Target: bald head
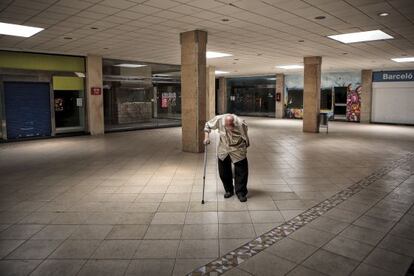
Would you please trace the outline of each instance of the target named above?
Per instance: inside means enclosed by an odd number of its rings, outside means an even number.
[[[235,125],[234,124],[234,117],[231,115],[227,115],[225,118],[225,128],[231,131],[233,130]]]

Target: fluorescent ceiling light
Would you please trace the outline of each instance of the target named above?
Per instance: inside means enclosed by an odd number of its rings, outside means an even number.
[[[357,32],[338,35],[334,35],[328,36],[330,38],[339,41],[343,43],[352,43],[370,41],[382,40],[389,39],[393,39],[393,37],[380,30],[372,30],[374,31]]]
[[[284,69],[301,69],[305,67],[302,65],[282,65],[280,66],[276,66],[277,68]]]
[[[216,69],[215,74],[227,74],[230,72],[217,70]]]
[[[406,62],[414,62],[414,57],[403,57],[401,58],[394,58],[390,59],[393,60],[393,61],[401,63]]]
[[[120,67],[135,68],[144,67],[148,65],[138,64],[116,64],[118,65],[113,65],[116,66]]]
[[[77,77],[81,78],[85,78],[85,74],[81,72],[74,72]]]
[[[8,35],[22,37],[30,37],[43,30],[45,29],[41,28],[35,27],[21,25],[15,24],[4,23],[0,22],[0,34],[4,35]]]
[[[206,55],[207,59],[216,58],[224,57],[233,56],[230,54],[217,52],[211,51],[207,51]]]

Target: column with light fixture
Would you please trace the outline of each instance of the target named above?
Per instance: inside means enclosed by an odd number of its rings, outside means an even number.
[[[304,57],[304,81],[303,104],[303,132],[319,133],[319,125],[320,101],[320,94],[321,72],[321,67],[322,57],[318,56],[312,57]]]
[[[86,61],[86,74],[87,88],[86,92],[87,106],[88,130],[91,135],[98,135],[104,133],[104,122],[103,99],[103,91],[102,84],[103,86],[102,67],[102,57],[94,55],[88,55]]]
[[[219,88],[217,97],[218,105],[218,114],[223,114],[227,113],[227,83],[226,78],[222,77],[220,77],[219,80]]]
[[[285,75],[283,74],[276,74],[276,99],[275,103],[276,103],[275,109],[276,111],[276,115],[275,113],[276,118],[280,119],[284,117],[285,109],[284,103],[284,99]]]
[[[207,120],[215,116],[216,111],[215,108],[216,97],[215,96],[215,67],[213,66],[207,66],[206,85],[206,114]]]
[[[182,148],[184,152],[204,152],[203,138],[204,140],[204,127],[206,120],[206,56],[207,32],[199,30],[185,32],[180,34],[181,52],[181,81],[182,139]]]
[[[361,105],[360,122],[363,123],[370,123],[371,121],[371,113],[372,91],[372,70],[362,70],[361,73]]]

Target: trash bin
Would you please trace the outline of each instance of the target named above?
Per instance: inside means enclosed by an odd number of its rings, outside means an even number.
[[[328,126],[329,118],[328,113],[320,113],[319,120],[319,127],[326,128],[326,133],[328,133]]]

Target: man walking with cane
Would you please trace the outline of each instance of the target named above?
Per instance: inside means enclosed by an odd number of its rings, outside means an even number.
[[[233,114],[225,114],[216,116],[205,124],[205,138],[204,142],[206,145],[210,143],[209,134],[212,130],[218,130],[220,137],[217,151],[218,159],[218,164],[219,174],[224,186],[225,192],[224,198],[230,198],[235,192],[240,202],[247,202],[247,197],[246,196],[248,192],[247,187],[248,174],[247,147],[249,147],[248,128],[246,122]],[[233,178],[231,165],[233,162],[235,169],[235,184],[233,188]]]

